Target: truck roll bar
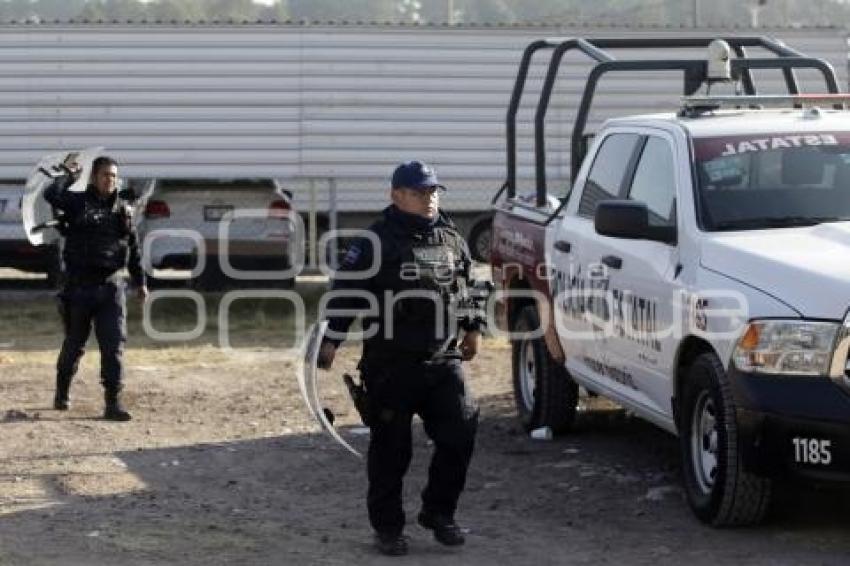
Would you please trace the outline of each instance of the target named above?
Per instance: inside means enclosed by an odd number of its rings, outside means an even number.
[[[711,37],[690,38],[612,38],[590,39],[581,38],[543,39],[532,42],[524,50],[509,104],[506,120],[507,175],[505,183],[493,199],[494,203],[505,190],[509,199],[516,197],[516,118],[532,60],[535,54],[544,49],[553,49],[535,113],[534,134],[536,206],[541,207],[546,204],[545,118],[563,57],[569,50],[579,51],[596,63],[587,80],[571,136],[571,181],[575,179],[582,160],[581,143],[595,92],[599,81],[605,73],[635,71],[682,71],[684,76],[683,91],[684,96],[692,95],[702,86],[720,80],[708,74],[708,62],[704,59],[682,60],[645,59],[619,60],[605,50],[616,49],[635,49],[706,48],[718,39]],[[737,56],[729,61],[733,80],[740,80],[743,92],[751,96],[759,94],[752,76],[752,69],[781,69],[788,94],[799,94],[799,88],[794,69],[812,69],[820,71],[823,76],[829,93],[839,93],[837,78],[831,64],[821,59],[808,57],[770,37],[729,37],[721,38]],[[776,58],[748,58],[746,49],[752,47],[762,48],[777,56]]]

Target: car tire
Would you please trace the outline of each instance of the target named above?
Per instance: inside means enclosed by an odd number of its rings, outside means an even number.
[[[740,526],[757,524],[763,520],[769,507],[772,490],[772,481],[747,471],[742,460],[742,451],[737,428],[735,404],[727,374],[718,357],[713,353],[705,353],[698,356],[688,370],[682,393],[679,433],[681,448],[683,477],[687,499],[696,516],[702,521],[713,526]]]
[[[527,432],[547,425],[555,434],[567,432],[574,423],[578,402],[578,387],[565,368],[551,357],[542,336],[537,338],[520,338],[512,341],[512,366],[514,397],[520,421]],[[533,305],[527,305],[520,310],[512,329],[519,333],[530,333],[540,326],[537,308]]]
[[[492,218],[488,218],[475,224],[470,232],[468,243],[472,258],[477,261],[486,263],[490,261],[490,250],[492,234]]]

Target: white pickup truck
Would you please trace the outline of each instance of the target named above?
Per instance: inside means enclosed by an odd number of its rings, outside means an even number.
[[[495,214],[492,249],[494,280],[502,290],[499,299],[500,327],[513,330],[513,372],[518,411],[527,429],[545,426],[566,432],[575,416],[578,385],[614,401],[680,438],[683,478],[688,501],[699,519],[716,526],[758,523],[765,515],[775,477],[788,473],[817,480],[850,481],[850,112],[836,107],[850,102],[848,96],[750,96],[686,97],[677,113],[609,119],[597,134],[573,181],[571,193],[559,203],[541,199],[535,207],[510,194]]]

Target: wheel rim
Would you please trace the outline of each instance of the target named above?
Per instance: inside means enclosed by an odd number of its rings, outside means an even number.
[[[485,260],[489,260],[490,250],[491,234],[490,229],[484,229],[479,235],[476,240],[476,250],[480,258],[482,258]]]
[[[532,341],[526,340],[521,344],[519,369],[520,375],[520,386],[523,404],[528,412],[533,412],[536,386],[536,364],[534,352],[534,346]]]
[[[710,493],[714,486],[718,471],[718,439],[716,406],[708,391],[703,391],[697,400],[693,414],[693,419],[691,429],[691,451],[696,479],[701,490],[705,493]]]

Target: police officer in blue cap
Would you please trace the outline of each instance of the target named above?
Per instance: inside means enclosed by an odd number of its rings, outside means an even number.
[[[377,550],[386,555],[407,554],[402,493],[403,479],[412,457],[411,418],[417,413],[435,447],[417,521],[445,546],[459,546],[466,542],[454,516],[472,456],[479,412],[465,385],[461,362],[476,356],[485,319],[481,311],[464,307],[469,286],[471,261],[465,241],[439,206],[440,193],[445,190],[432,167],[418,160],[399,164],[393,174],[390,195],[392,204],[383,211],[383,217],[370,227],[380,246],[368,238],[355,239],[348,249],[332,287],[335,292],[327,303],[329,330],[320,349],[319,366],[328,369],[354,318],[350,312],[363,312],[361,323],[364,333],[363,353],[359,366],[368,396],[366,422],[371,430],[367,470],[369,483],[367,501],[370,522],[375,531]]]

